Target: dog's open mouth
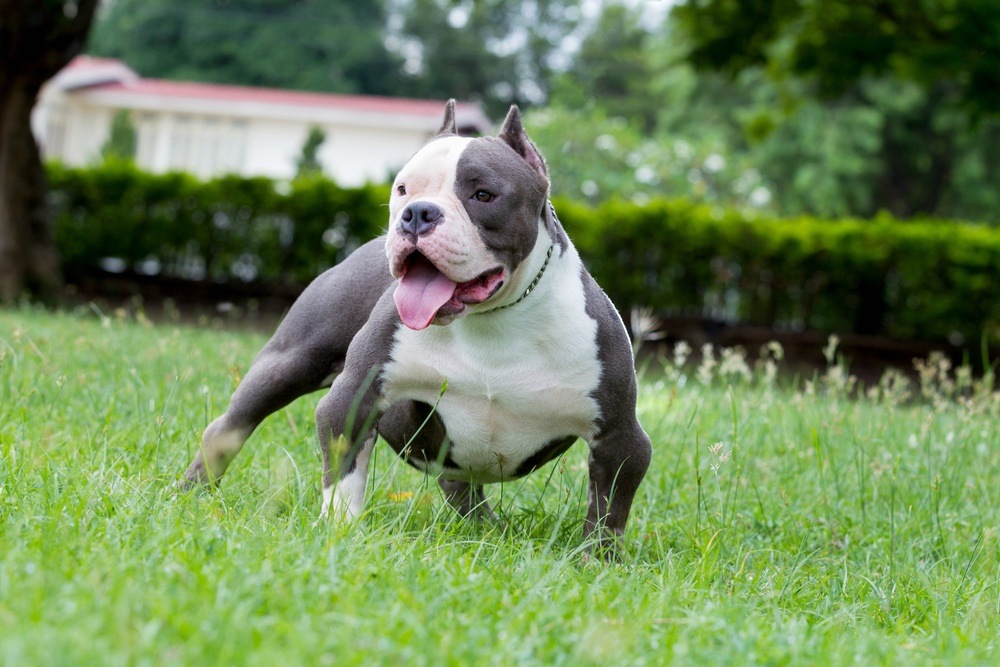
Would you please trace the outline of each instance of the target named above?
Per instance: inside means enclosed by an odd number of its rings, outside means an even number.
[[[425,329],[435,318],[459,314],[467,305],[481,303],[497,292],[503,284],[503,268],[499,267],[486,271],[470,281],[458,283],[445,276],[434,264],[418,251],[414,251],[404,261],[400,281],[394,293],[395,305],[404,324],[414,330]]]

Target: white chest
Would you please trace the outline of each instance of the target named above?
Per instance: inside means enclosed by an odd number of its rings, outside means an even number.
[[[397,332],[391,360],[383,372],[384,396],[387,404],[407,399],[434,405],[446,428],[451,447],[448,455],[462,468],[475,472],[482,481],[498,481],[513,473],[521,463],[553,440],[574,436],[590,438],[600,413],[592,394],[601,378],[596,343],[596,323],[585,313],[585,300],[578,272],[554,272],[547,285],[513,308],[489,315],[470,314],[450,324],[417,331],[402,328]]]

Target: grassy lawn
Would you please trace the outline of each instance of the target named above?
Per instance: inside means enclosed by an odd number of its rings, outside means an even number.
[[[775,388],[768,368],[744,369],[738,357],[726,356],[713,368],[675,367],[670,361],[641,386],[640,418],[654,442],[654,462],[635,502],[623,563],[605,566],[583,559],[581,528],[586,505],[586,447],[581,444],[523,482],[487,489],[502,521],[483,525],[458,520],[434,484],[397,460],[386,446],[377,447],[366,515],[353,527],[311,527],[319,508],[320,465],[311,418],[317,395],[299,401],[263,424],[217,492],[174,497],[166,489],[187,464],[208,421],[219,412],[265,337],[149,324],[116,317],[53,315],[23,309],[0,311],[0,665],[330,664],[484,665],[531,664],[859,664],[996,664],[1000,613],[1000,394],[932,364],[907,401],[899,383],[851,399],[840,368],[791,388]]]

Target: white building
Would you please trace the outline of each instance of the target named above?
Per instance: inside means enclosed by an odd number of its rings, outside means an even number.
[[[136,163],[152,172],[179,170],[206,177],[230,173],[290,180],[295,174],[297,159],[311,127],[319,127],[326,135],[318,155],[325,173],[343,186],[356,186],[368,181],[384,182],[439,128],[445,107],[442,101],[330,94],[141,78],[120,60],[78,57],[44,86],[31,122],[45,157],[58,159],[69,165],[84,165],[98,161],[115,113],[126,109],[137,132]],[[459,103],[455,117],[462,133],[488,133],[492,126],[478,104]]]

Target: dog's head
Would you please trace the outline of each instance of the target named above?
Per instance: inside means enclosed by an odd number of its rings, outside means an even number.
[[[512,106],[497,137],[467,138],[457,136],[454,99],[446,105],[444,121],[439,133],[409,160],[393,181],[386,248],[392,275],[400,280],[395,291],[395,302],[403,323],[412,329],[423,329],[433,323],[446,324],[466,313],[490,309],[508,298],[515,283],[523,282],[519,268],[539,240],[539,230],[545,228],[549,184],[545,162],[523,128],[519,108]]]

